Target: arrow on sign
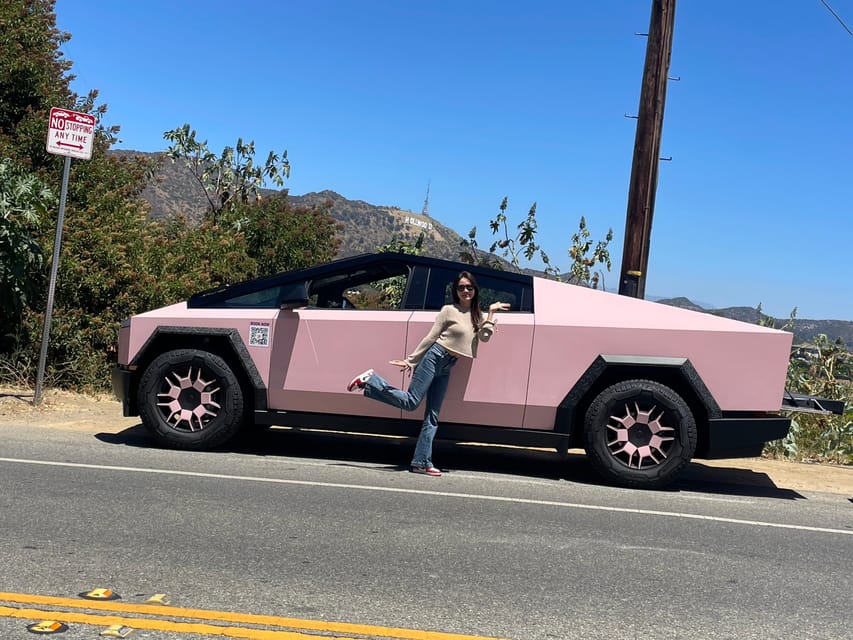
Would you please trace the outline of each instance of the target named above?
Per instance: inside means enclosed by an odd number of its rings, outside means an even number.
[[[83,145],[77,145],[61,142],[54,143],[58,146],[63,147],[68,147],[75,148],[79,150],[83,149]]]

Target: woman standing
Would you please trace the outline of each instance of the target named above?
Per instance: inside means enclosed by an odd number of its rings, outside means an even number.
[[[509,303],[495,302],[489,306],[487,318],[483,318],[479,305],[479,288],[472,274],[464,270],[454,280],[452,290],[453,304],[442,307],[431,330],[411,355],[402,360],[391,360],[390,364],[414,371],[408,392],[393,387],[371,369],[355,377],[348,386],[348,391],[363,390],[365,396],[408,411],[414,411],[426,396],[425,415],[409,471],[436,477],[441,476],[441,471],[433,465],[431,458],[433,441],[438,425],[438,416],[448,385],[450,371],[459,357],[476,358],[479,341],[487,342],[493,334],[495,325],[494,315],[495,311],[507,311],[510,307]]]

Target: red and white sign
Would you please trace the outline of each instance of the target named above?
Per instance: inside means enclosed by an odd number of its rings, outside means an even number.
[[[52,154],[87,160],[91,158],[96,121],[95,117],[91,115],[58,108],[51,108],[50,115],[46,151]]]

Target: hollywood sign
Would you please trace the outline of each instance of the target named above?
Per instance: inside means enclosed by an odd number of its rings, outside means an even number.
[[[434,226],[431,222],[428,222],[412,216],[404,216],[404,222],[409,225],[418,227],[422,229],[429,230],[433,230]]]

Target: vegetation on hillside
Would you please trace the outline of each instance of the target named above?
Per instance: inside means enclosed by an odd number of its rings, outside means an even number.
[[[841,341],[831,341],[824,335],[817,338],[812,346],[794,347],[788,373],[788,387],[791,391],[844,401],[846,410],[842,416],[808,413],[793,413],[791,429],[787,439],[768,445],[768,453],[798,460],[826,461],[853,465],[853,357]]]
[[[786,391],[841,401],[845,402],[845,411],[842,415],[806,412],[790,412],[792,423],[788,436],[784,440],[768,443],[764,453],[771,457],[818,462],[832,462],[842,464],[853,464],[853,356],[841,339],[831,340],[824,334],[820,334],[810,344],[793,344],[786,380]],[[758,305],[758,323],[764,326],[775,327],[777,323],[774,318],[764,315]],[[795,308],[789,318],[780,328],[790,331],[797,313]]]

